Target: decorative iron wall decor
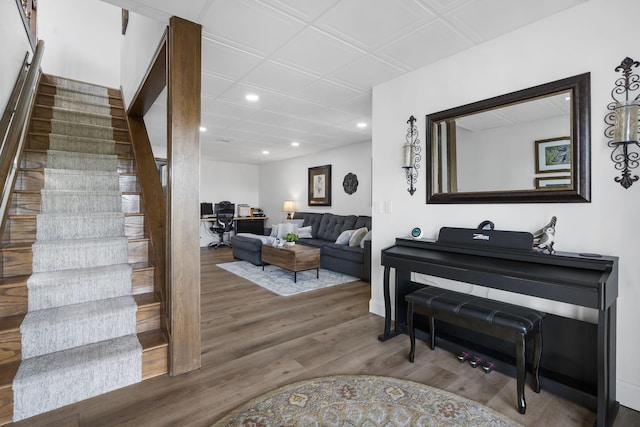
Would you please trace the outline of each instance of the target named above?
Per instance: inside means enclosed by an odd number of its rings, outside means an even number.
[[[349,173],[344,177],[343,182],[343,188],[346,193],[350,195],[356,192],[359,183],[356,175],[352,173]]]

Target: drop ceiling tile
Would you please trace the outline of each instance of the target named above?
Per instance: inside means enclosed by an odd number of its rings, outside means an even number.
[[[335,4],[336,4],[338,0],[262,0],[266,3],[298,17],[306,22],[311,22]]]
[[[272,61],[268,61],[261,64],[246,76],[245,81],[250,84],[265,88],[269,88],[289,95],[294,95],[300,90],[318,80],[318,77],[296,69]]]
[[[290,115],[296,117],[307,117],[326,107],[319,104],[309,102],[299,99],[292,98],[290,97],[278,103],[266,108],[266,110],[282,114]]]
[[[277,93],[253,86],[245,84],[236,84],[219,97],[220,100],[246,106],[252,108],[260,109],[283,100],[286,96]],[[248,94],[255,94],[259,96],[259,100],[254,102],[249,101],[244,98]]]
[[[422,21],[434,20],[435,16],[423,7],[413,1],[395,0],[352,0],[340,2],[316,21],[315,25],[341,38],[345,39],[363,49],[371,51],[409,31]]]
[[[216,100],[207,107],[203,112],[207,114],[213,114],[225,117],[240,119],[244,119],[248,117],[254,113],[258,109],[249,107],[231,103],[219,100]]]
[[[337,104],[342,103],[357,96],[362,94],[362,92],[327,80],[319,80],[306,88],[299,92],[299,96],[304,99],[312,100],[319,103],[329,106],[333,106]]]
[[[233,86],[235,82],[232,80],[209,74],[203,73],[201,79],[201,93],[203,97],[216,98],[228,89]]]
[[[323,76],[357,59],[365,54],[365,52],[335,38],[312,27],[309,27],[273,54],[275,59],[294,67],[298,68],[319,76]]]
[[[429,9],[433,11],[438,14],[445,14],[468,2],[473,0],[417,0],[424,5]]]
[[[241,46],[264,55],[270,53],[283,44],[302,29],[304,25],[301,21],[258,2],[249,0],[234,0],[232,1],[221,1],[213,3],[201,20],[205,34],[210,34],[220,38],[232,44]]]
[[[538,0],[534,2],[522,0],[518,1],[508,0],[476,0],[469,2],[447,15],[447,19],[479,43],[509,32],[552,14],[581,3],[584,0]]]
[[[259,64],[264,59],[260,57],[230,46],[203,37],[202,42],[202,71],[205,73],[218,75],[235,81],[244,75]]]
[[[298,119],[290,123],[285,126],[288,130],[296,131],[302,133],[312,133],[319,132],[327,126],[312,120],[316,116],[315,115],[309,119]]]
[[[196,22],[199,15],[209,1],[210,0],[193,0],[176,2],[175,0],[136,0],[136,3],[142,5],[146,8],[152,8],[165,11],[171,11],[170,15],[177,16]]]
[[[350,86],[364,90],[369,90],[376,85],[388,81],[405,73],[406,71],[383,61],[371,55],[367,55],[330,74],[328,78],[344,83]]]
[[[355,115],[339,110],[332,108],[328,108],[322,110],[318,112],[313,115],[312,121],[325,124],[325,125],[334,126],[350,121],[354,121],[358,118]]]
[[[372,112],[372,96],[370,92],[366,94],[360,95],[345,102],[336,105],[336,108],[350,113],[356,115],[368,117],[369,122]]]
[[[297,120],[297,119],[289,115],[282,114],[270,111],[264,110],[260,110],[250,116],[247,120],[253,122],[259,123],[270,124],[276,126],[281,126],[285,127],[293,122]]]
[[[382,48],[377,54],[390,61],[396,61],[404,67],[411,69],[416,69],[461,51],[472,46],[472,42],[457,32],[441,20],[436,20],[421,27],[404,37]]]

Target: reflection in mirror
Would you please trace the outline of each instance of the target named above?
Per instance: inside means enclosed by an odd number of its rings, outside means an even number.
[[[475,203],[548,201],[552,202],[589,201],[589,80],[589,75],[585,74],[427,116],[427,156],[432,168],[432,175],[427,180],[427,203]]]

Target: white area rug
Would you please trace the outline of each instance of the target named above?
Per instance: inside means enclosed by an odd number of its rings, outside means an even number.
[[[257,266],[245,261],[238,261],[229,263],[217,264],[217,266],[226,270],[250,281],[272,292],[282,296],[288,296],[358,280],[359,278],[324,269],[320,269],[319,274],[319,278],[316,278],[316,269],[298,272],[297,275],[297,283],[294,283],[294,273],[273,265],[266,265],[263,272],[262,266]]]

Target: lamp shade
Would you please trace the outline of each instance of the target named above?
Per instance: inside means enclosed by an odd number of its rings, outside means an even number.
[[[295,201],[291,200],[285,200],[283,206],[282,211],[285,212],[295,212],[296,210],[296,206]]]

